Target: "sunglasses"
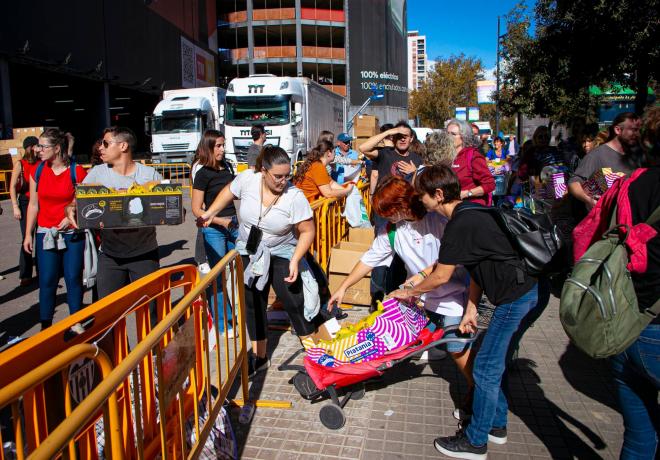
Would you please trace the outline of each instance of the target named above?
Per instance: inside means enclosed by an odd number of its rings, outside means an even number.
[[[114,144],[121,143],[120,141],[110,141],[102,140],[102,144],[104,148],[108,148],[110,144],[116,143]]]

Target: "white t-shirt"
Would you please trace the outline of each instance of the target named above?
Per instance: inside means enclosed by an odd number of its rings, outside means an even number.
[[[395,252],[403,260],[409,277],[432,265],[437,261],[442,238],[447,221],[444,217],[437,213],[429,212],[422,220],[413,222],[403,221],[397,223],[394,241],[394,251],[392,249],[386,227],[382,228],[369,249],[360,260],[366,265],[371,267],[382,266],[390,266]],[[469,285],[469,279],[467,271],[464,267],[458,266],[450,280],[434,290],[427,293],[423,296],[425,308],[436,313],[451,316],[461,316],[467,299],[467,289]]]
[[[293,231],[294,225],[298,223],[313,218],[313,212],[308,201],[300,190],[289,183],[275,205],[270,210],[261,220],[259,227],[263,230],[263,240],[271,236],[282,236]],[[238,219],[243,230],[248,234],[251,227],[257,224],[260,213],[266,210],[267,206],[261,206],[262,173],[249,169],[239,174],[231,183],[230,190],[241,202],[238,212]]]

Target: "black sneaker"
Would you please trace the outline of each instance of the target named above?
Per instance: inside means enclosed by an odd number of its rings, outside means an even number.
[[[250,379],[254,377],[257,373],[266,370],[270,365],[270,360],[266,357],[260,357],[253,355],[249,355],[248,360],[248,378]]]
[[[497,428],[499,427],[493,427],[489,432],[488,437],[488,441],[495,444],[501,445],[506,444],[507,440],[507,431],[506,427]],[[467,423],[459,422],[458,426],[459,432],[464,432],[468,425]]]
[[[453,412],[453,416],[456,420],[463,421],[467,421],[471,419],[472,413],[472,407],[474,395],[474,387],[469,389],[469,390],[460,406],[456,408]]]
[[[434,441],[434,445],[437,450],[448,457],[472,460],[485,460],[487,456],[487,444],[478,447],[471,444],[462,430],[460,430],[453,436],[436,438]]]
[[[507,440],[507,431],[506,427],[499,428],[493,427],[490,431],[488,435],[488,441],[496,444],[501,445],[506,444]]]

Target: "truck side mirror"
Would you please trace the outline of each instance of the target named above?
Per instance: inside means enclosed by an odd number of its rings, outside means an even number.
[[[149,115],[145,115],[144,120],[144,131],[147,136],[151,136],[151,116]]]
[[[302,119],[302,104],[297,102],[298,103],[294,103],[294,120],[295,124],[299,123]]]

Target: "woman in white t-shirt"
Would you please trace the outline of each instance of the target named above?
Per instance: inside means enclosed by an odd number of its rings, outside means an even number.
[[[255,170],[247,170],[238,175],[231,184],[222,191],[208,208],[198,219],[198,225],[208,226],[214,216],[235,200],[242,200],[238,211],[239,233],[236,248],[243,258],[247,314],[246,319],[248,332],[254,352],[249,361],[249,376],[268,368],[270,362],[266,353],[267,325],[266,307],[271,283],[277,296],[281,301],[295,331],[301,339],[315,332],[318,321],[318,307],[310,313],[306,306],[303,291],[303,281],[299,275],[299,268],[314,239],[315,230],[312,210],[303,193],[289,182],[291,169],[289,157],[283,149],[266,144],[257,160]]]
[[[329,310],[342,303],[346,290],[368,274],[375,266],[390,266],[394,253],[402,258],[408,273],[407,285],[416,285],[431,272],[430,268],[436,263],[447,219],[436,213],[427,213],[423,205],[408,182],[395,176],[388,178],[377,188],[372,201],[374,211],[389,221],[389,225],[382,227],[371,246],[329,301]],[[463,310],[466,303],[469,283],[469,275],[463,267],[458,267],[450,281],[427,293],[422,297],[426,311],[432,323],[441,327],[460,324],[463,314]],[[449,342],[446,347],[471,387],[473,386],[469,345],[453,342]],[[449,333],[444,337],[455,337],[456,333]]]

